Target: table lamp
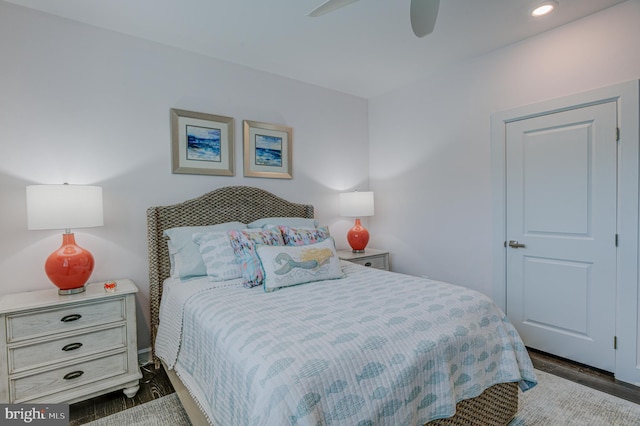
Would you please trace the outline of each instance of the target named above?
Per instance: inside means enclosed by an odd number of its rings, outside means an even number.
[[[367,244],[369,240],[369,231],[361,225],[360,217],[374,216],[374,196],[373,192],[356,192],[344,193],[340,194],[340,212],[341,216],[355,217],[355,225],[347,232],[347,239],[353,253],[364,253]]]
[[[28,229],[33,230],[58,229],[64,229],[62,245],[47,258],[45,265],[45,272],[52,283],[58,287],[58,294],[63,295],[79,293],[85,291],[85,285],[94,269],[94,260],[92,254],[87,250],[76,245],[74,235],[69,229],[74,228],[79,228],[103,226],[103,209],[102,188],[97,186],[72,185],[64,184],[62,185],[34,185],[26,187]]]

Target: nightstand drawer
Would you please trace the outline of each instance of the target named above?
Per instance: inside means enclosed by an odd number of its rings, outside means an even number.
[[[96,325],[126,320],[124,298],[119,298],[114,300],[102,301],[98,303],[91,303],[78,306],[72,306],[54,309],[25,312],[7,315],[7,342],[12,342],[40,336],[46,336],[56,333]]]
[[[106,378],[110,378],[127,372],[127,353],[123,351],[109,356],[91,360],[60,368],[55,369],[32,375],[10,380],[11,400],[19,403],[39,398]]]
[[[376,256],[374,257],[358,259],[350,259],[349,261],[365,266],[380,269],[387,269],[386,258],[384,257]]]
[[[11,347],[8,350],[9,373],[11,374],[29,369],[36,368],[71,359],[76,359],[83,356],[99,354],[111,350],[126,347],[126,326],[123,324],[118,326],[57,339],[44,341],[37,343]]]
[[[340,259],[368,267],[384,270],[389,270],[389,252],[375,249],[366,249],[366,252],[360,253],[355,253],[350,250],[338,250],[337,252]]]

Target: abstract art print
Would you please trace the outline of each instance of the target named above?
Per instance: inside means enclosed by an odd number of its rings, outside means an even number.
[[[274,136],[256,134],[255,139],[255,152],[256,150],[255,161],[256,165],[266,166],[281,167],[282,165],[282,144],[283,138]]]
[[[234,176],[234,118],[176,109],[171,109],[172,147],[172,159],[173,173]]]
[[[292,139],[292,128],[283,126],[244,120],[244,176],[249,177],[275,178],[292,179],[292,157],[291,153]]]
[[[186,125],[185,128],[187,140],[187,160],[221,162],[221,129],[204,127],[200,126]]]

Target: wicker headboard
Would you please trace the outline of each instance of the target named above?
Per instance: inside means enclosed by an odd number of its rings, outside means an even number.
[[[147,233],[149,257],[150,302],[152,342],[154,345],[159,319],[159,309],[162,292],[163,281],[170,276],[170,265],[167,241],[163,234],[166,229],[183,226],[195,226],[212,225],[232,221],[247,223],[266,217],[297,217],[314,218],[314,209],[312,205],[292,203],[262,189],[244,186],[231,186],[221,188],[205,194],[200,197],[169,206],[151,207],[147,210]],[[158,362],[154,351],[154,361]]]

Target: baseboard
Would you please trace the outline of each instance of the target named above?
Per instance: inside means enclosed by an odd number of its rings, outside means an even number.
[[[150,347],[138,350],[138,362],[139,366],[144,366],[151,363],[152,361],[152,352]]]

